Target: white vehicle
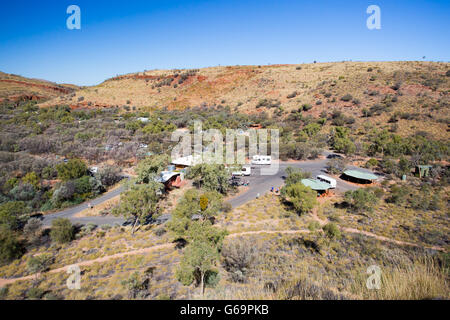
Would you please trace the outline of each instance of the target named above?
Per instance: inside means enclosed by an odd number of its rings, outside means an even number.
[[[251,163],[257,165],[270,165],[272,160],[271,157],[271,156],[258,155],[254,155],[252,159]]]
[[[332,178],[325,175],[318,175],[316,178],[321,181],[329,184],[332,189],[336,188],[336,180]]]
[[[245,166],[244,168],[243,166],[241,171],[238,171],[232,172],[233,177],[234,176],[250,176],[251,174],[251,167],[249,166]]]

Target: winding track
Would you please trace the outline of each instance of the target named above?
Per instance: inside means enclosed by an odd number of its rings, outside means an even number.
[[[145,248],[128,251],[98,258],[79,262],[68,265],[48,271],[50,273],[66,272],[71,265],[86,266],[111,260],[112,259],[120,258],[129,255],[144,254],[158,250],[168,248],[175,248],[175,243],[166,243]],[[399,245],[425,248],[445,252],[444,248],[435,246],[431,247],[424,247],[417,244],[388,238],[386,237],[377,235],[372,233],[351,228],[342,228],[343,231],[350,233],[362,234],[368,237],[372,237],[381,241],[393,243]],[[269,234],[307,234],[312,231],[305,229],[299,230],[262,230],[233,233],[226,236],[228,238],[232,238],[250,235],[260,234],[264,233]],[[38,274],[31,275],[15,278],[0,278],[0,287],[19,281],[30,280],[37,276]]]

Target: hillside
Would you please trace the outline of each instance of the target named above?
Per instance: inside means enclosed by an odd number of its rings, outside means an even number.
[[[0,102],[6,99],[16,101],[20,99],[38,101],[36,100],[56,98],[61,95],[69,94],[80,88],[76,86],[68,84],[58,84],[43,80],[26,78],[16,75],[0,72]]]
[[[324,112],[329,114],[335,110],[356,118],[357,125],[362,117],[372,116],[372,123],[385,125],[394,116],[390,123],[397,123],[399,134],[406,136],[418,131],[426,131],[440,138],[446,138],[447,129],[450,81],[449,73],[450,67],[448,63],[423,62],[337,62],[296,65],[240,66],[215,67],[190,70],[157,70],[124,75],[109,79],[99,85],[82,89],[73,94],[59,95],[40,106],[68,105],[72,108],[95,107],[122,107],[128,110],[140,109],[146,111],[167,107],[169,110],[200,106],[219,106],[228,107],[232,110],[247,113],[266,112],[284,115],[303,106],[303,114],[317,117]]]
[[[442,63],[406,62],[365,63],[342,62],[325,64],[230,67],[222,67],[182,71],[156,71],[120,76],[98,85],[63,94],[70,87],[7,75],[3,84],[17,85],[17,92],[42,91],[43,100],[0,101],[0,299],[396,299],[448,299],[450,228],[448,212],[450,165],[448,119],[449,65]],[[274,176],[260,176],[258,166],[253,166],[251,175],[234,180],[224,165],[205,164],[187,169],[185,183],[175,190],[154,180],[167,169],[175,142],[169,138],[176,129],[191,130],[193,120],[201,120],[204,128],[245,130],[257,123],[263,128],[278,128],[280,132],[279,156],[283,162]],[[320,195],[303,183],[304,179],[316,176],[320,171],[337,180],[336,189]],[[356,167],[376,173],[380,179],[370,184],[361,184],[347,180],[341,173]],[[81,290],[73,290],[67,286],[68,271],[74,263],[81,268]],[[367,287],[368,267],[379,266],[382,270],[380,290]],[[428,174],[421,176],[414,171],[419,164],[431,164]],[[124,173],[130,178],[119,184]],[[199,264],[207,270],[201,276]],[[4,90],[12,98],[14,90]]]

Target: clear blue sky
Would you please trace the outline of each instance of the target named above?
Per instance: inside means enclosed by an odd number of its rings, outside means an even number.
[[[2,1],[0,5],[0,70],[25,76],[81,85],[97,84],[109,77],[126,73],[154,69],[192,68],[222,65],[233,65],[317,62],[350,60],[357,61],[420,60],[449,61],[450,49],[450,1],[416,0],[331,1],[323,0],[309,1],[259,0],[195,1],[187,0],[103,1],[66,0],[48,1],[17,1]],[[81,9],[81,30],[70,30],[66,29],[67,7],[76,3]],[[366,8],[373,3],[381,8],[381,30],[369,30],[366,26],[367,15]]]

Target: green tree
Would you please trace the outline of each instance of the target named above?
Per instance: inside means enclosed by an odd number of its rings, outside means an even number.
[[[120,205],[112,212],[117,215],[120,214],[127,218],[132,218],[133,222],[132,232],[133,234],[138,223],[144,224],[149,217],[158,214],[159,206],[159,201],[162,197],[162,193],[164,188],[162,184],[155,181],[151,181],[147,184],[137,184],[131,185],[130,189],[124,192],[121,196]]]
[[[17,230],[23,222],[24,223],[29,217],[29,211],[24,202],[22,201],[10,201],[0,205],[0,224],[5,226],[11,230]]]
[[[350,155],[356,152],[356,147],[355,145],[350,139],[346,138],[336,138],[334,141],[334,149],[338,152],[345,153],[343,154]]]
[[[177,279],[185,285],[189,285],[195,281],[196,285],[200,287],[202,296],[204,293],[205,282],[208,280],[206,275],[218,273],[216,267],[219,254],[217,248],[209,242],[203,241],[198,241],[191,244],[186,248],[179,267],[176,272]]]
[[[281,189],[281,195],[284,201],[292,203],[294,208],[298,214],[303,214],[311,211],[314,206],[317,205],[317,192],[313,190],[309,187],[305,186],[300,182],[298,182],[293,184],[286,186]]]
[[[216,191],[222,194],[227,194],[230,188],[229,179],[230,174],[226,169],[224,165],[212,164],[200,164],[195,166],[190,169],[188,177],[194,180],[194,184],[200,188],[211,191]]]
[[[212,191],[202,193],[198,190],[194,189],[189,189],[184,193],[183,197],[179,200],[177,205],[172,214],[172,218],[168,223],[168,227],[172,232],[176,239],[183,239],[188,241],[191,226],[197,222],[192,219],[194,215],[199,215],[201,218],[201,222],[208,222],[209,218],[216,216],[221,209],[222,211],[223,205],[222,197],[218,192]],[[207,204],[205,200],[203,203],[201,199],[207,199]],[[214,229],[213,231],[218,229]]]
[[[61,163],[55,166],[58,174],[58,178],[64,181],[75,179],[79,178],[85,175],[87,171],[87,167],[86,165],[82,160],[78,159],[71,159],[66,163]]]
[[[411,168],[410,162],[405,158],[402,156],[399,161],[398,166],[398,176],[400,176],[408,174],[410,172]]]
[[[288,186],[296,183],[301,181],[303,179],[311,178],[311,174],[310,172],[306,172],[300,169],[292,168],[293,167],[288,167],[286,170],[287,177],[285,181],[285,184]]]
[[[59,243],[66,243],[72,241],[74,237],[75,233],[74,227],[73,226],[69,219],[65,218],[57,218],[52,221],[52,224],[50,234],[52,241]]]
[[[3,264],[8,263],[15,259],[19,258],[23,255],[24,251],[23,245],[19,239],[16,234],[7,227],[3,225],[0,225],[0,263]]]
[[[163,155],[157,155],[150,157],[146,158],[139,162],[138,166],[136,170],[138,176],[136,181],[139,183],[148,183],[152,180],[158,175],[166,168],[170,161],[169,155],[161,154]]]
[[[312,137],[316,135],[320,130],[321,128],[320,124],[316,123],[310,123],[304,127],[303,130],[308,136],[308,137]]]

